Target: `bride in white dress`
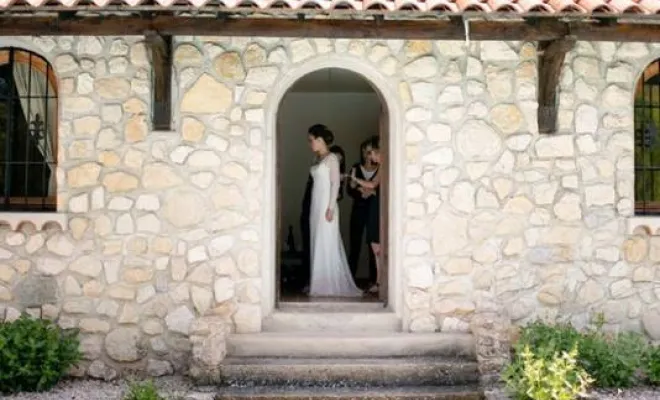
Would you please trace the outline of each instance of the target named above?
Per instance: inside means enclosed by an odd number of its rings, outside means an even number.
[[[312,198],[309,218],[310,226],[310,238],[311,278],[309,296],[357,297],[362,295],[362,291],[356,286],[351,274],[339,228],[339,210],[337,204],[337,198],[341,182],[340,167],[338,157],[328,150],[334,139],[332,132],[322,125],[316,125],[310,129],[308,139],[310,147],[317,157],[317,161],[310,170],[313,180]]]

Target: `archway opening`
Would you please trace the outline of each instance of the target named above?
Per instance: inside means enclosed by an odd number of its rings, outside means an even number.
[[[387,269],[388,177],[387,147],[389,143],[387,108],[380,93],[360,74],[342,68],[324,68],[311,72],[298,80],[287,90],[280,103],[277,113],[276,156],[277,180],[276,267],[276,302],[325,301],[376,302],[387,301]],[[347,265],[356,284],[368,293],[357,297],[312,296],[308,294],[314,261],[310,249],[310,205],[314,184],[309,171],[315,163],[315,157],[308,144],[308,129],[317,124],[325,125],[334,135],[333,146],[339,146],[343,153],[344,174],[349,175],[353,167],[359,177],[372,178],[378,175],[380,186],[378,191],[361,193],[359,189],[352,188],[348,178],[342,180],[338,203],[338,216],[340,236],[345,250]],[[368,216],[374,201],[378,201],[380,211],[378,217],[378,231],[382,252],[376,256],[368,242],[367,229],[370,222]],[[361,150],[366,148],[373,137],[379,137],[381,162],[377,168],[366,164]],[[376,268],[377,262],[381,267],[380,288],[374,291],[377,275]]]

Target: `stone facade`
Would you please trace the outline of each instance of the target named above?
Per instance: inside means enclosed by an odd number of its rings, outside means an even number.
[[[190,366],[209,367],[224,356],[223,334],[261,331],[263,304],[265,249],[274,247],[264,233],[275,194],[266,192],[274,166],[267,155],[274,145],[267,126],[270,89],[288,72],[329,53],[364,66],[389,84],[402,111],[400,129],[393,132],[406,145],[392,149],[403,187],[394,188],[391,202],[400,207],[402,231],[394,233],[403,250],[390,270],[400,275],[401,314],[408,331],[468,331],[478,298],[495,298],[500,311],[517,324],[539,317],[562,318],[583,326],[595,312],[603,311],[611,327],[642,331],[660,340],[659,246],[654,236],[629,234],[629,218],[633,216],[633,125],[632,96],[636,79],[647,63],[660,56],[660,45],[580,42],[567,57],[561,81],[559,133],[539,136],[536,123],[536,52],[534,44],[495,42],[428,41],[189,37],[175,38],[175,132],[150,130],[150,60],[141,37],[44,37],[14,39],[11,44],[37,52],[51,61],[59,77],[60,115],[59,127],[58,208],[69,221],[64,230],[48,226],[42,231],[27,223],[0,231],[0,315],[13,320],[21,311],[56,319],[62,327],[80,327],[85,360],[78,373],[111,379],[124,367],[157,375],[186,371]],[[215,348],[213,355],[191,349],[204,344]]]

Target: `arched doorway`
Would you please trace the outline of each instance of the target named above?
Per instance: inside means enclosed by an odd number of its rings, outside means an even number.
[[[361,75],[347,69],[329,67],[314,70],[295,81],[283,95],[277,111],[276,130],[276,165],[277,219],[275,232],[276,248],[276,300],[283,302],[318,302],[342,300],[356,302],[387,302],[388,294],[387,276],[388,266],[387,251],[383,251],[378,260],[383,274],[379,291],[360,298],[345,299],[316,297],[311,299],[306,295],[310,273],[308,232],[305,228],[305,219],[309,211],[305,209],[305,195],[309,201],[310,186],[309,169],[314,157],[307,144],[307,134],[309,127],[318,124],[326,125],[335,135],[334,145],[341,147],[345,174],[355,166],[360,169],[361,151],[373,136],[380,136],[383,165],[388,166],[389,125],[387,107],[381,94]],[[351,188],[345,180],[340,191],[339,209],[340,230],[350,267],[356,283],[363,289],[369,289],[376,280],[376,258],[366,240],[364,208],[354,209],[355,201],[365,206],[360,192]],[[388,234],[389,168],[378,169],[382,184],[378,200],[381,205],[380,227],[381,247],[387,250]],[[367,168],[359,171],[368,175],[376,172]]]

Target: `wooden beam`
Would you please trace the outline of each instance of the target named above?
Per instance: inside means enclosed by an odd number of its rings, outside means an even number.
[[[402,20],[346,19],[309,19],[304,20],[269,18],[220,18],[197,16],[158,15],[147,18],[143,16],[78,16],[65,20],[54,17],[20,16],[5,14],[0,17],[0,36],[37,35],[142,35],[146,32],[158,32],[163,35],[197,35],[232,36],[367,38],[435,40],[465,40],[464,27],[448,19]],[[577,40],[596,41],[645,42],[660,42],[660,27],[656,24],[639,22],[623,24],[606,25],[590,22],[574,22],[568,23],[555,18],[540,18],[533,24],[517,19],[497,20],[470,20],[470,40],[499,40],[550,41],[560,39],[571,33]]]
[[[172,112],[171,101],[172,69],[172,36],[163,36],[153,33],[149,33],[145,36],[147,45],[150,51],[152,60],[152,81],[153,87],[152,110],[152,126],[154,130],[172,130],[171,119]]]
[[[572,49],[576,40],[573,36],[552,41],[540,42],[538,48],[538,87],[537,91],[538,99],[538,128],[540,133],[552,133],[556,132],[557,126],[557,113],[558,107],[557,94],[561,70],[565,57],[566,53]]]

